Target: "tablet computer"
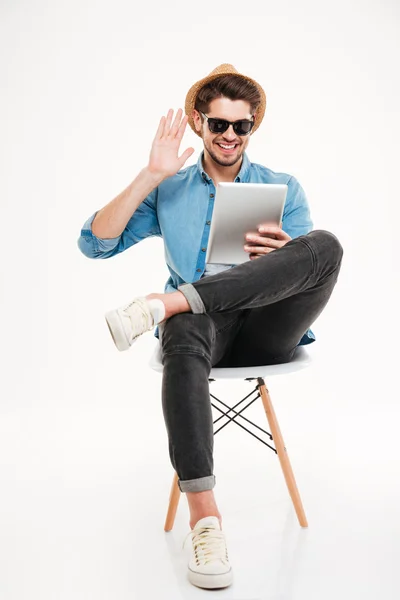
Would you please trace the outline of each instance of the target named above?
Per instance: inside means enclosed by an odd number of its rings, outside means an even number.
[[[249,261],[249,253],[243,249],[246,243],[245,234],[256,231],[261,224],[269,224],[279,227],[281,221],[288,188],[287,184],[242,183],[236,182],[221,182],[217,185],[206,257],[206,263],[216,263],[234,265]]]

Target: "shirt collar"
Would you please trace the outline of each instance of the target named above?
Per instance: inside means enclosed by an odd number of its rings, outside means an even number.
[[[243,157],[242,164],[239,172],[236,178],[235,177],[235,182],[246,182],[251,164],[246,152],[243,152]],[[202,161],[204,154],[204,149],[200,154],[197,163],[197,169],[200,176],[204,181],[210,182],[211,180],[210,178],[204,170],[202,165]]]

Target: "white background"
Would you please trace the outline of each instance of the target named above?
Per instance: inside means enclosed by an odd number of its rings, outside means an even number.
[[[154,531],[154,546],[165,548],[164,536],[177,535],[177,556],[189,522],[184,496],[173,533],[165,535],[162,529],[172,474],[160,398],[161,379],[147,365],[155,340],[149,333],[125,354],[116,351],[102,315],[136,296],[162,290],[168,276],[161,240],[147,240],[110,260],[89,260],[78,251],[77,242],[83,222],[125,188],[145,165],[160,117],[170,108],[182,108],[189,87],[225,61],[261,83],[267,93],[265,119],[247,148],[250,160],[297,177],[307,194],[315,227],[335,232],[344,247],[342,271],[328,306],[312,328],[318,340],[310,347],[314,361],[308,372],[271,381],[270,390],[295,469],[314,531],[322,532],[340,505],[342,514],[331,531],[347,532],[351,523],[361,526],[352,557],[368,547],[358,571],[346,557],[347,572],[330,573],[328,564],[298,566],[296,587],[282,591],[272,564],[265,567],[272,576],[249,587],[237,588],[237,598],[336,598],[349,578],[358,598],[376,597],[382,581],[387,582],[386,599],[398,597],[400,590],[391,558],[400,536],[398,423],[399,255],[399,6],[394,0],[343,2],[294,1],[167,3],[68,1],[2,1],[0,9],[0,161],[1,255],[0,504],[0,593],[2,600],[157,597],[168,583],[173,598],[191,591],[184,586],[184,567],[172,577],[174,558],[167,552],[153,560],[164,565],[163,577],[156,579],[152,566],[153,545],[147,546],[145,537]],[[258,523],[268,522],[269,502],[292,512],[277,461],[236,427],[229,427],[216,446],[216,496],[233,540],[240,513],[243,538],[254,523],[247,519],[252,498]],[[196,161],[203,143],[188,127],[181,148],[196,147],[186,166]],[[238,585],[251,551],[244,543],[237,563]],[[336,561],[350,540],[331,541]],[[239,493],[237,479],[246,473],[246,496]],[[224,396],[236,390],[239,384],[223,384]],[[321,557],[322,536],[310,555]],[[270,560],[280,549],[280,526]],[[329,582],[317,581],[325,567]],[[291,579],[286,564],[281,577]],[[368,560],[378,569],[375,580]]]

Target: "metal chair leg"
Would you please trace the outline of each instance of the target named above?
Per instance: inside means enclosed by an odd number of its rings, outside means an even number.
[[[294,476],[286,449],[268,390],[263,379],[258,377],[260,393],[271,431],[279,459],[286,482],[297,516],[299,522],[302,527],[308,527],[308,523]]]

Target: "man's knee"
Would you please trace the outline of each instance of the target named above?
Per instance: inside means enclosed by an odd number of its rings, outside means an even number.
[[[212,344],[215,338],[215,327],[212,319],[206,314],[179,313],[170,318],[164,323],[161,342],[163,354],[189,353],[202,354],[210,361],[211,355]]]
[[[336,267],[341,264],[343,253],[343,248],[337,237],[332,233],[326,230],[318,229],[312,231],[306,236],[309,242],[311,242],[313,249],[317,251],[320,259],[328,261],[332,266]]]

